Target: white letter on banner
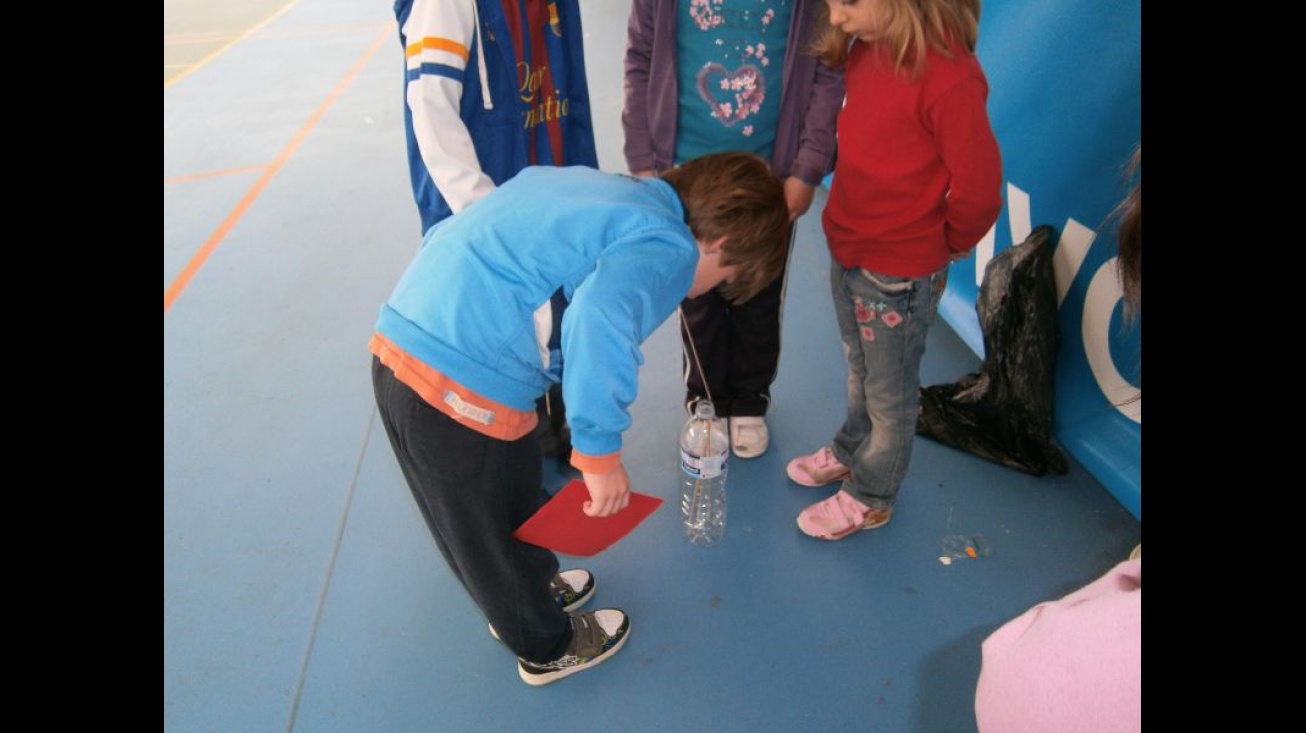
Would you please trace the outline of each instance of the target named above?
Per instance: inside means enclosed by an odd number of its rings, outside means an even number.
[[[1123,298],[1118,279],[1116,258],[1112,257],[1097,269],[1090,282],[1085,297],[1080,334],[1086,358],[1098,387],[1109,402],[1128,420],[1141,424],[1141,393],[1120,374],[1110,352],[1110,322],[1116,306]],[[1096,237],[1096,233],[1072,218],[1068,218],[1060,236],[1053,258],[1054,277],[1057,289],[1058,309],[1062,305]],[[1024,242],[1032,231],[1030,196],[1013,184],[1007,183],[1008,215],[1013,245]],[[976,255],[976,284],[981,287],[984,272],[993,255],[996,224],[979,243]]]
[[[1009,182],[1008,187],[1008,200],[1009,220],[1013,245],[1023,243],[1032,231],[1032,221],[1029,195]]]
[[[1062,304],[1095,238],[1095,233],[1072,218],[1068,218],[1054,255],[1053,265],[1058,294],[1058,305]]]
[[[1112,257],[1097,270],[1089,284],[1086,294],[1081,328],[1086,357],[1100,389],[1109,402],[1125,417],[1141,425],[1141,392],[1126,380],[1116,368],[1109,347],[1109,333],[1111,317],[1117,305],[1123,298],[1117,270],[1117,258]]]
[[[1032,230],[1029,195],[1014,185],[1007,183],[1007,198],[1008,216],[1013,246],[1024,242]],[[993,257],[996,231],[996,221],[977,246],[976,250],[975,279],[977,288],[982,287],[982,282],[987,266]]]

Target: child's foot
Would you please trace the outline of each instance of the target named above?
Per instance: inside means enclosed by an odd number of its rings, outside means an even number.
[[[571,616],[573,631],[572,641],[564,654],[551,662],[535,663],[519,658],[519,675],[528,685],[537,686],[548,684],[603,662],[617,652],[624,644],[628,636],[630,624],[627,614],[619,609],[603,609],[591,612],[582,612]]]
[[[564,611],[569,613],[585,605],[593,596],[596,590],[596,582],[593,576],[589,571],[582,569],[573,569],[559,572],[550,583],[550,590],[555,602]],[[489,632],[494,639],[501,640],[493,624],[488,624]]]
[[[769,443],[769,434],[765,418],[760,416],[733,417],[729,418],[730,441],[733,453],[738,457],[746,459],[760,456],[767,450]]]
[[[801,531],[812,537],[828,540],[837,540],[859,531],[873,529],[883,526],[891,519],[893,508],[874,509],[862,503],[842,489],[827,499],[809,506],[800,513],[797,519],[797,523]]]
[[[849,475],[849,469],[835,458],[830,447],[826,446],[812,454],[792,459],[787,466],[787,473],[790,479],[804,486],[821,486],[837,480],[841,480]]]
[[[582,569],[573,569],[559,572],[551,582],[550,589],[557,604],[566,612],[571,612],[585,605],[594,595],[596,588],[596,582],[593,576],[589,571]]]

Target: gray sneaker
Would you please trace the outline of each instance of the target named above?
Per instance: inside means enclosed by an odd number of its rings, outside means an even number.
[[[587,603],[595,593],[596,587],[596,582],[593,576],[589,571],[582,569],[574,569],[559,572],[551,582],[550,589],[557,604],[566,612],[571,612],[578,609]]]
[[[630,626],[629,617],[625,612],[617,609],[601,609],[596,611],[572,614],[573,637],[566,652],[560,658],[544,663],[535,663],[519,658],[519,675],[528,685],[539,686],[551,683],[598,664],[613,656],[626,642]]]
[[[589,571],[582,569],[573,569],[559,572],[551,581],[550,590],[555,602],[564,611],[569,613],[578,609],[586,604],[593,596],[596,590],[596,582],[593,575]],[[494,639],[501,640],[492,624],[489,624],[489,632]]]

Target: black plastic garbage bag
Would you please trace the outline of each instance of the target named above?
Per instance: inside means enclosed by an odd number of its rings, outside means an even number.
[[[966,375],[955,383],[922,387],[917,434],[1033,475],[1064,474],[1069,469],[1064,455],[1052,439],[1054,365],[1058,349],[1057,298],[1053,268],[1052,227],[1044,225],[1033,230],[1024,242],[997,254],[987,266],[975,305],[983,334],[985,359],[980,372]]]

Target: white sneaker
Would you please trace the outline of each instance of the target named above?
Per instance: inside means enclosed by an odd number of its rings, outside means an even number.
[[[766,452],[769,444],[769,433],[764,417],[729,417],[729,424],[730,437],[732,450],[736,456],[747,459],[757,457]]]

